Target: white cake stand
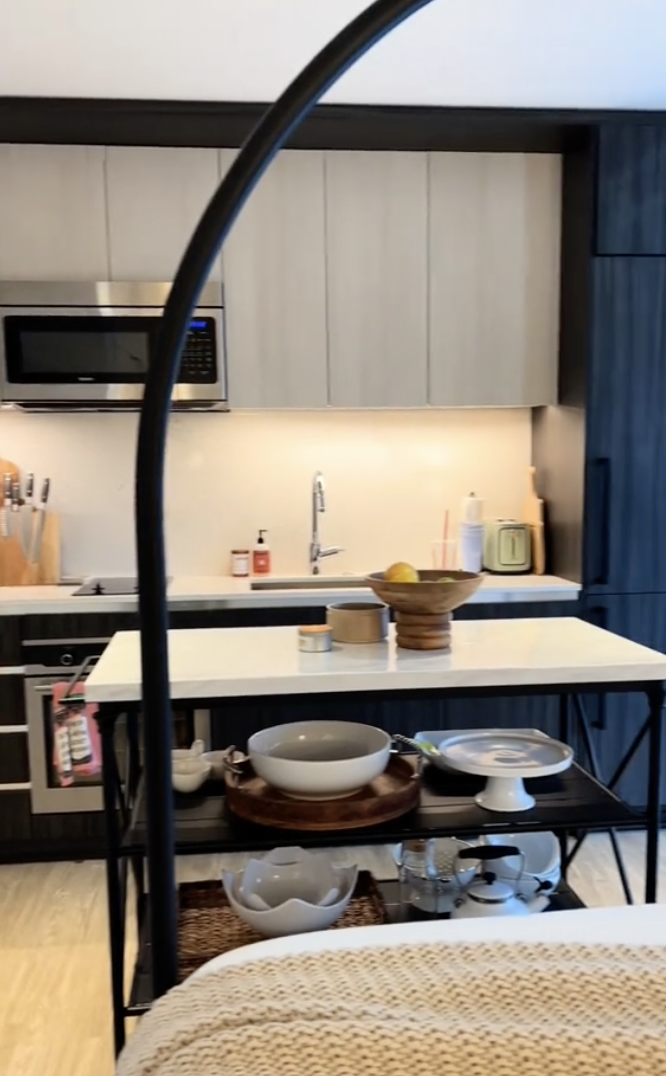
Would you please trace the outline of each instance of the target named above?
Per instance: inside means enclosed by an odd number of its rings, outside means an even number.
[[[574,754],[570,747],[538,732],[485,730],[478,730],[455,735],[440,742],[439,749],[448,768],[461,772],[488,778],[485,789],[474,797],[478,804],[488,810],[502,812],[520,812],[534,807],[535,799],[525,790],[524,779],[548,776],[564,771],[571,766]]]

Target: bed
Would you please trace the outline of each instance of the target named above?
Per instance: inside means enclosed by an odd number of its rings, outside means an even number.
[[[118,1076],[376,1076],[485,1076],[622,1076],[666,1075],[666,907],[654,905],[583,910],[525,917],[424,922],[317,933],[257,943],[216,958],[157,1003],[138,1028],[119,1060]]]

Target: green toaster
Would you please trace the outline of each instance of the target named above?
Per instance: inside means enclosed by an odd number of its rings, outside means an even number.
[[[502,574],[526,572],[530,571],[532,565],[531,544],[531,531],[529,525],[513,520],[499,520],[486,523],[484,529],[483,567],[488,571]]]

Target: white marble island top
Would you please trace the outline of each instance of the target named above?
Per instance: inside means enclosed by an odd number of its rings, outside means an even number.
[[[227,576],[182,576],[174,575],[167,587],[168,607],[175,611],[193,611],[304,607],[323,607],[335,601],[374,600],[371,590],[353,585],[354,576],[350,576],[350,586],[344,586],[344,577],[332,576],[328,587],[326,575],[317,578],[324,586],[315,588],[293,587],[294,577],[284,577],[293,584],[289,589],[280,588],[280,575],[263,576],[260,580]],[[57,586],[0,587],[0,616],[24,616],[34,614],[126,613],[138,610],[137,595],[73,596],[79,585],[74,583]],[[518,602],[576,601],[580,595],[580,584],[551,575],[487,575],[478,590],[468,601],[473,604]],[[253,589],[253,582],[274,583],[276,589]]]
[[[474,688],[615,683],[666,680],[666,656],[573,617],[503,620],[453,621],[451,653],[413,652],[396,648],[394,625],[386,643],[365,645],[337,645],[327,654],[305,654],[299,650],[296,627],[170,630],[169,636],[171,698],[175,701],[247,696]],[[89,700],[101,703],[129,703],[141,700],[140,641],[138,632],[117,632],[88,679],[86,693]]]

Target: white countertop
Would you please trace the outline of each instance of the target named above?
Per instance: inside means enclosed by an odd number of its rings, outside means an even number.
[[[296,627],[173,630],[169,632],[171,699],[176,700],[311,693],[416,690],[650,681],[666,680],[666,656],[573,617],[453,622],[451,653],[402,651],[396,647],[394,625],[387,642],[367,645],[334,645],[332,652],[310,655],[299,651]],[[139,632],[117,632],[88,679],[86,693],[90,702],[134,702],[142,699]]]
[[[333,601],[367,600],[373,593],[367,588],[336,586],[329,589],[252,590],[250,578],[239,579],[228,576],[174,576],[167,590],[170,608],[183,610],[274,608],[323,606]],[[17,616],[34,614],[113,613],[131,612],[139,606],[135,595],[72,597],[78,585],[0,587],[0,616]],[[578,600],[581,585],[554,576],[516,575],[487,575],[479,589],[469,601],[476,603],[536,602]],[[260,577],[279,583],[280,576]],[[342,577],[330,577],[339,582]]]

